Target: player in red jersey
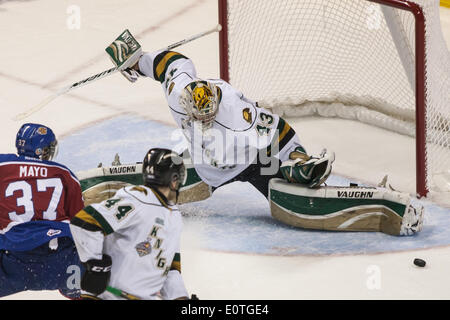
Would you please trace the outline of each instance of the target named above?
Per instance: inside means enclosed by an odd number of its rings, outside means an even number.
[[[54,290],[59,289],[62,294],[72,298],[79,297],[79,279],[81,266],[69,228],[70,219],[84,207],[80,184],[76,176],[66,166],[52,161],[57,153],[57,140],[52,130],[44,125],[26,122],[18,131],[16,139],[17,154],[0,154],[0,297],[27,290]]]

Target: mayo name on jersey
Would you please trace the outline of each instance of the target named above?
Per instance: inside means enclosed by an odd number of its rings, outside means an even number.
[[[82,199],[80,183],[74,174],[66,167],[55,162],[42,160],[9,154],[0,154],[0,249],[24,251],[32,249],[56,237],[71,236],[67,222],[84,206]]]
[[[114,196],[100,203],[90,205],[79,212],[72,221],[71,228],[81,261],[101,258],[102,254],[109,254],[112,259],[110,286],[129,292],[144,299],[153,299],[162,288],[170,270],[176,269],[180,272],[180,240],[182,228],[182,220],[181,215],[177,207],[167,203],[163,196],[155,190],[144,186],[128,186],[118,190]],[[111,299],[111,294],[106,292],[98,297]],[[96,232],[98,236],[93,236],[91,232]]]
[[[184,88],[190,83],[198,80],[195,68],[191,60],[178,53],[170,51],[164,51],[146,54],[141,58],[139,65],[141,72],[161,82],[171,111],[174,118],[186,138],[193,163],[197,172],[204,182],[217,187],[233,178],[255,161],[259,150],[263,150],[267,156],[276,156],[281,149],[294,137],[295,133],[284,120],[280,119],[278,115],[260,107],[226,82],[218,79],[207,79],[220,89],[218,112],[211,128],[202,131],[201,125],[189,118],[180,102],[180,96]],[[268,161],[266,157],[260,162]]]

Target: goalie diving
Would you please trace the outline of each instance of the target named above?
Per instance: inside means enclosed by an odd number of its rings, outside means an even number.
[[[220,79],[202,79],[198,77],[193,62],[181,53],[169,50],[162,50],[146,53],[137,45],[130,41],[130,35],[127,30],[127,41],[119,41],[123,34],[106,50],[121,73],[131,82],[135,82],[141,77],[147,77],[161,83],[171,114],[185,138],[187,145],[183,158],[188,174],[187,182],[181,187],[178,202],[183,203],[204,200],[220,187],[236,181],[247,182],[251,184],[268,199],[272,217],[288,225],[309,229],[345,231],[379,231],[393,235],[411,235],[422,230],[424,212],[423,207],[414,207],[408,194],[381,187],[363,187],[355,185],[344,187],[325,185],[335,159],[335,153],[325,150],[319,155],[310,155],[301,143],[297,134],[285,119],[261,107],[225,81]],[[129,182],[121,179],[120,175],[101,167],[79,178],[87,180],[104,176],[116,175],[114,181]],[[100,190],[93,191],[97,186],[87,183],[90,187],[84,190],[89,201],[99,201]],[[128,52],[127,57],[118,58],[116,52]],[[115,189],[110,183],[105,188]]]

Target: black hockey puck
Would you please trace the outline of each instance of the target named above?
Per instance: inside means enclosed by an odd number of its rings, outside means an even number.
[[[417,266],[421,267],[425,267],[426,263],[424,260],[417,258],[414,259],[414,264]]]

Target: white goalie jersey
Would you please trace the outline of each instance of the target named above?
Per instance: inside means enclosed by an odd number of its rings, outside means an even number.
[[[70,226],[80,259],[83,263],[91,259],[101,259],[103,253],[112,257],[111,277],[108,286],[127,292],[145,300],[158,299],[162,296],[163,299],[174,299],[188,296],[181,276],[180,253],[180,240],[182,229],[182,217],[176,206],[169,205],[163,196],[153,189],[143,186],[129,186],[118,190],[112,198],[86,207],[73,218]],[[103,299],[121,299],[106,291],[97,297]]]
[[[295,133],[283,119],[267,110],[258,107],[257,103],[249,100],[239,91],[223,80],[215,79],[206,80],[216,85],[219,89],[219,108],[212,126],[205,130],[201,128],[201,124],[191,120],[180,102],[180,97],[184,88],[191,82],[201,80],[197,77],[195,68],[191,60],[179,53],[171,51],[159,51],[157,52],[144,54],[139,61],[139,69],[145,75],[161,82],[172,114],[187,141],[188,147],[195,169],[203,181],[212,186],[217,187],[230,180],[239,174],[259,157],[261,163],[269,164],[271,155],[283,161],[288,158],[289,150],[300,144]]]

